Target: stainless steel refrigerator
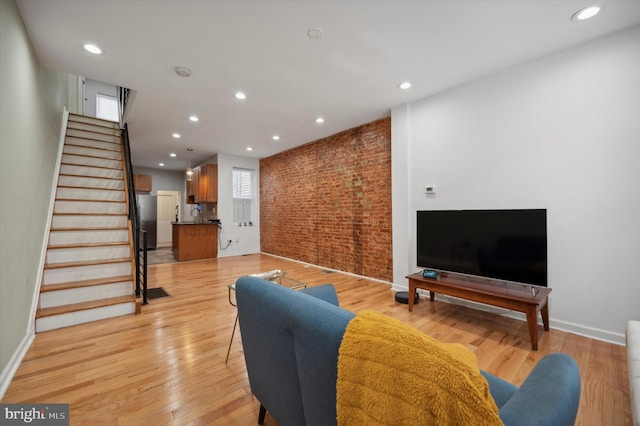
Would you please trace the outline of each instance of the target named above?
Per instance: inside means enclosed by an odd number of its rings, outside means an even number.
[[[157,232],[157,197],[150,195],[136,195],[137,201],[140,224],[140,229],[147,231],[147,248],[156,250]]]

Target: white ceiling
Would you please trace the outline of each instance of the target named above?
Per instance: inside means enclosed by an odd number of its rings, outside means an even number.
[[[194,164],[218,153],[261,158],[389,115],[392,107],[419,99],[492,73],[618,30],[640,23],[640,0],[599,0],[603,11],[591,21],[571,22],[572,14],[593,1],[567,0],[295,1],[131,0],[16,0],[41,65],[138,91],[129,120],[133,160],[135,166],[158,168],[158,162],[164,162],[167,169],[182,170],[187,167],[187,148],[193,148]],[[85,42],[97,43],[105,53],[99,57],[89,54],[81,48]],[[184,66],[194,71],[190,78],[179,78],[174,71],[175,66]],[[325,37],[314,40],[307,36],[308,29],[322,27]],[[410,80],[414,86],[405,92],[396,87],[404,80]],[[233,97],[239,89],[248,95],[242,102]],[[193,113],[201,118],[195,125],[187,119]],[[313,121],[320,115],[327,121],[320,126]],[[183,134],[179,141],[172,138],[173,131]],[[274,133],[281,137],[277,143],[271,139]],[[178,158],[169,158],[169,152],[177,152]]]

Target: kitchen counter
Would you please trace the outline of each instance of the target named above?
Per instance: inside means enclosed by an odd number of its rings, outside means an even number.
[[[173,235],[172,242],[174,258],[179,261],[213,258],[217,258],[217,250],[218,228],[217,224],[209,223],[180,222],[178,223],[173,222],[172,227]]]
[[[172,225],[217,225],[219,224],[208,222],[200,222],[190,221],[187,221],[183,222],[172,222]]]

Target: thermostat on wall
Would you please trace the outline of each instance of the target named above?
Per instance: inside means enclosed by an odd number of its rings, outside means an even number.
[[[425,193],[428,194],[435,194],[436,192],[436,186],[434,185],[427,185],[425,188]]]

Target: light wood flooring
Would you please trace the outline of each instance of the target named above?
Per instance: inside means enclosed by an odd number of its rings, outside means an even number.
[[[539,351],[531,351],[526,322],[439,301],[432,303],[422,300],[410,314],[405,305],[395,303],[391,289],[387,285],[266,255],[257,255],[155,265],[149,267],[150,287],[164,287],[172,296],[152,300],[139,314],[38,333],[1,402],[70,403],[71,425],[256,425],[259,404],[251,395],[245,368],[239,331],[235,336],[228,365],[224,362],[236,311],[228,302],[228,285],[241,275],[275,269],[287,271],[289,276],[313,285],[330,282],[336,285],[342,307],[356,312],[365,309],[372,309],[397,318],[442,341],[463,343],[476,353],[480,367],[512,383],[519,384],[542,356],[550,352],[563,351],[572,355],[581,367],[582,393],[577,425],[631,425],[625,348],[556,330],[540,331]],[[265,425],[275,425],[275,421],[267,414]]]

